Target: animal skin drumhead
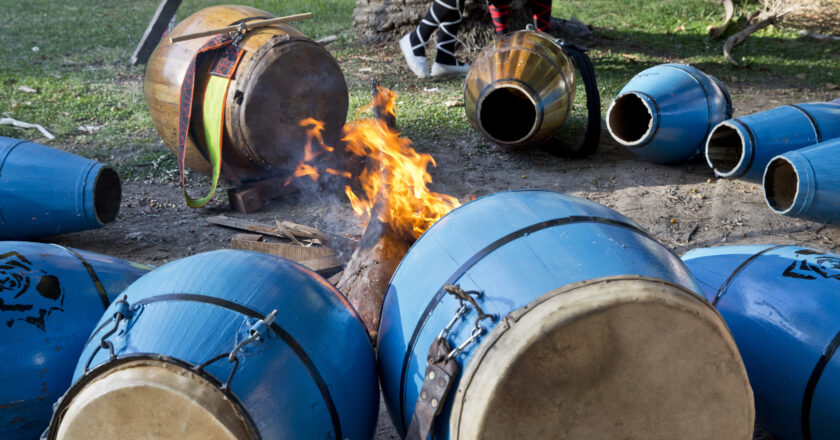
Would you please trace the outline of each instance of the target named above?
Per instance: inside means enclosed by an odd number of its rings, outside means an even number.
[[[56,438],[66,440],[117,439],[240,440],[250,439],[244,419],[229,400],[214,386],[204,379],[188,370],[171,364],[145,360],[125,364],[104,373],[89,383],[75,395],[67,407],[57,428]]]
[[[455,396],[450,423],[451,439],[612,439],[665,440],[752,439],[754,416],[753,396],[740,355],[729,331],[717,311],[697,295],[681,287],[659,280],[634,276],[619,276],[577,283],[550,292],[506,317],[483,340],[464,372]]]

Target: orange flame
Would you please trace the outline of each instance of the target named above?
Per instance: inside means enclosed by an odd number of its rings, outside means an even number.
[[[325,152],[333,152],[334,148],[324,144],[322,134],[324,127],[324,123],[313,118],[307,118],[300,121],[299,125],[303,127],[307,127],[306,131],[307,137],[307,142],[304,148],[304,157],[298,165],[292,175],[287,178],[284,185],[289,185],[294,178],[309,176],[313,181],[317,181],[320,176],[316,167],[313,166],[309,163]],[[313,140],[317,141],[322,150],[317,152],[313,151]]]
[[[417,238],[436,221],[451,210],[461,205],[455,197],[430,191],[427,186],[433,181],[427,170],[428,165],[437,166],[431,155],[415,151],[410,140],[388,126],[382,119],[369,118],[350,122],[344,128],[346,148],[348,152],[368,159],[367,166],[356,178],[363,193],[363,198],[356,194],[349,185],[345,185],[345,192],[356,215],[367,221],[374,212],[381,221],[391,226],[394,231],[406,237]],[[323,124],[310,118],[301,121],[301,126],[308,126],[307,133],[309,139],[305,147],[304,160],[299,165],[291,178],[305,176],[317,179],[318,171],[309,162],[322,154],[312,152],[313,138],[327,151],[334,151],[331,147],[324,145],[321,136]],[[372,105],[386,115],[395,116],[396,94],[389,89],[379,88]],[[324,172],[353,179],[349,172],[327,168]]]

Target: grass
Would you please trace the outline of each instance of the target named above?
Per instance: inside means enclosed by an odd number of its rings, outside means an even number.
[[[0,126],[1,136],[35,139],[43,143],[63,147],[78,154],[113,164],[125,179],[173,179],[176,162],[160,141],[147,111],[142,88],[143,67],[132,67],[127,62],[159,1],[75,0],[58,3],[46,0],[10,1],[3,1],[4,18],[0,30],[0,113],[23,121],[43,124],[58,137],[54,142],[38,137],[38,132]],[[744,69],[728,65],[722,57],[722,41],[711,41],[706,35],[706,26],[720,23],[723,13],[717,2],[702,0],[632,0],[621,2],[620,10],[613,1],[554,1],[554,16],[567,18],[573,15],[593,27],[601,42],[589,53],[595,63],[604,110],[611,99],[632,76],[647,67],[664,62],[687,62],[723,79],[752,83],[781,82],[790,86],[816,88],[840,83],[840,44],[798,39],[795,30],[774,26],[753,35],[735,49],[736,56],[750,66]],[[314,39],[335,33],[339,39],[328,47],[341,64],[350,87],[351,118],[370,100],[369,77],[373,75],[400,95],[398,102],[400,127],[411,138],[431,142],[443,142],[458,138],[481,144],[482,140],[471,131],[462,107],[450,104],[462,100],[462,80],[418,80],[408,73],[395,46],[370,46],[358,41],[352,28],[353,0],[257,0],[242,2],[281,16],[311,10],[317,19],[298,23],[296,27]],[[179,7],[179,19],[205,7],[226,2],[187,0]],[[583,93],[579,93],[570,127],[582,125]],[[757,2],[738,2],[739,11],[748,13],[759,8]],[[21,91],[20,86],[35,88],[37,93]]]

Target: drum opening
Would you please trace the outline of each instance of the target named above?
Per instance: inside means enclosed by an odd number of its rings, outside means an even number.
[[[710,135],[706,148],[706,154],[708,162],[712,168],[721,175],[725,176],[735,171],[735,170],[742,161],[745,147],[743,137],[736,127],[726,122],[723,122],[714,128]]]
[[[783,157],[779,157],[772,160],[769,164],[767,168],[764,180],[764,186],[765,198],[769,206],[775,211],[780,213],[785,212],[792,208],[797,195],[799,183],[799,179],[793,164],[788,160]]]
[[[536,131],[538,122],[538,112],[537,105],[532,96],[518,86],[510,85],[501,85],[487,94],[479,104],[477,111],[479,122],[483,131],[494,140],[503,143],[514,143],[519,142],[531,136]]]
[[[119,211],[121,200],[121,183],[118,174],[111,167],[103,167],[96,178],[94,185],[94,210],[97,218],[102,224],[113,222],[116,218]]]
[[[618,97],[610,107],[608,111],[607,120],[608,129],[614,138],[621,143],[628,146],[636,145],[647,139],[652,132],[654,124],[654,116],[653,112],[645,101],[639,96],[634,93],[630,93]]]

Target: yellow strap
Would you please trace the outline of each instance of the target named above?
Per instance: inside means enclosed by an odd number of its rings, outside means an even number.
[[[184,194],[186,202],[189,207],[196,208],[202,207],[211,200],[216,190],[221,170],[221,153],[224,123],[224,116],[225,100],[230,81],[229,79],[209,74],[209,79],[204,95],[202,117],[204,129],[205,144],[207,148],[207,155],[212,167],[212,182],[209,194],[199,199],[192,199],[184,189]]]

